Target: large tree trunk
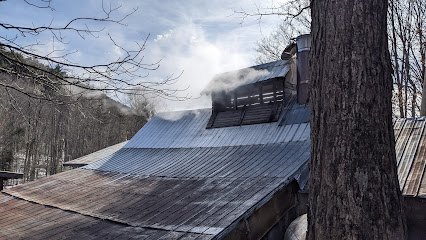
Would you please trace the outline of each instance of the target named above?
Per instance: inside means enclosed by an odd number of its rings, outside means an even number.
[[[391,66],[388,45],[386,16],[387,12],[387,1],[343,0],[336,1],[326,0],[312,0],[312,38],[311,63],[312,77],[310,103],[311,107],[311,149],[308,224],[308,239],[404,239],[406,235],[406,226],[401,193],[398,184],[392,120],[391,95],[392,89]]]
[[[426,116],[426,74],[424,74],[422,93],[422,98],[421,105],[420,116]]]

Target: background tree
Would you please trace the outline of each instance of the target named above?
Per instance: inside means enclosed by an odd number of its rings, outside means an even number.
[[[99,92],[76,99],[70,99],[54,91],[50,92],[52,99],[57,99],[62,102],[73,102],[73,104],[60,104],[56,102],[33,98],[19,92],[14,91],[8,88],[0,88],[0,166],[2,170],[6,170],[24,173],[24,181],[30,181],[42,176],[54,174],[63,170],[62,163],[123,141],[130,139],[148,120],[148,116],[141,114],[143,107],[137,108],[126,106],[114,100]],[[2,81],[17,83],[24,91],[35,88],[33,84],[24,79],[16,78],[12,75],[0,73]],[[135,105],[152,106],[147,98],[141,105],[136,98]],[[148,112],[153,113],[154,109],[150,108]]]
[[[246,17],[256,15],[261,19],[264,15],[274,14],[282,17],[281,22],[277,27],[270,35],[263,38],[258,42],[256,44],[256,51],[258,54],[256,58],[256,63],[261,64],[273,61],[279,60],[284,49],[289,43],[293,41],[292,39],[302,34],[310,33],[311,18],[309,8],[310,1],[306,0],[293,0],[277,7],[270,7],[266,9],[266,11],[258,8],[257,13],[248,14],[248,13],[244,11],[236,12]]]
[[[38,91],[24,90],[19,86],[0,81],[0,86],[18,91],[34,98],[57,101],[59,99],[51,99],[49,94],[43,90],[48,89],[66,96],[78,95],[88,91],[100,91],[111,94],[128,93],[134,92],[134,88],[142,88],[146,92],[150,92],[154,94],[177,100],[186,99],[175,94],[180,91],[169,87],[177,81],[177,76],[171,75],[159,82],[145,80],[150,71],[156,70],[159,66],[159,61],[154,63],[145,63],[143,55],[149,35],[140,42],[126,43],[124,47],[110,34],[104,29],[112,24],[126,26],[125,20],[138,10],[134,9],[124,15],[119,14],[120,5],[109,5],[99,2],[103,16],[76,17],[64,23],[57,23],[53,20],[47,25],[39,24],[35,20],[31,26],[22,26],[4,19],[0,20],[0,28],[3,30],[0,35],[0,62],[6,63],[0,66],[0,72],[8,73],[29,81],[34,81],[39,85],[44,87]],[[71,61],[70,57],[76,52],[63,49],[54,49],[47,54],[43,55],[36,51],[36,47],[47,44],[37,41],[31,44],[23,44],[26,37],[49,37],[54,42],[65,45],[69,44],[67,36],[74,35],[80,37],[86,41],[92,40],[96,41],[100,34],[106,35],[109,39],[112,47],[118,49],[122,53],[119,58],[110,62],[98,62],[91,65],[85,65]],[[28,1],[24,0],[30,7],[47,11],[55,11],[53,0],[40,0]],[[77,93],[73,91],[74,87],[81,89]],[[60,69],[62,74],[57,71],[50,71],[55,68]],[[0,5],[5,4],[6,1],[0,1]],[[42,67],[41,64],[49,67]]]
[[[404,239],[406,235],[406,226],[401,193],[399,187],[396,167],[395,146],[392,121],[392,67],[389,54],[387,30],[387,1],[374,1],[353,0],[325,1],[312,1],[311,9],[312,13],[311,86],[310,104],[311,114],[311,148],[308,223],[308,239]]]
[[[394,112],[397,117],[412,117],[419,116],[421,105],[421,94],[424,83],[425,67],[425,53],[426,36],[424,33],[426,30],[426,25],[422,22],[426,22],[426,5],[424,1],[418,0],[405,0],[399,1],[391,0],[389,4],[388,19],[389,23],[388,27],[390,46],[391,58],[394,71],[393,77],[394,85]]]
[[[147,121],[155,111],[151,101],[143,96],[164,97],[175,100],[186,99],[175,94],[179,91],[170,86],[178,79],[172,75],[159,82],[153,82],[147,79],[148,73],[159,68],[159,63],[144,63],[144,53],[147,37],[138,43],[126,43],[126,48],[122,46],[107,32],[108,26],[117,25],[125,27],[126,18],[138,10],[136,8],[121,16],[118,12],[120,6],[108,5],[99,0],[103,15],[89,17],[85,16],[58,23],[53,20],[47,26],[35,21],[29,26],[24,26],[11,22],[7,19],[0,20],[0,102],[0,169],[25,173],[23,181],[29,181],[45,175],[54,174],[63,170],[62,163],[111,145],[130,139]],[[67,36],[75,35],[87,41],[95,40],[102,34],[108,36],[112,47],[119,49],[121,57],[111,62],[98,62],[91,65],[85,65],[71,61],[70,56],[75,53],[62,49],[55,49],[43,56],[36,49],[46,44],[38,40],[47,38],[67,46]],[[52,0],[38,0],[28,1],[24,0],[29,8],[46,12],[55,11]],[[126,106],[108,97],[113,95],[115,99],[132,98],[132,104]],[[29,37],[37,40],[31,44],[23,44]],[[122,94],[141,95],[140,97],[123,97]],[[0,1],[1,8],[5,1]]]
[[[393,109],[394,117],[413,117],[426,114],[420,114],[422,90],[423,88],[425,72],[426,37],[425,33],[426,29],[426,3],[422,0],[391,0],[389,3],[388,18],[389,46],[393,68]],[[310,14],[308,1],[290,1],[280,6],[264,8],[252,13],[240,12],[244,16],[251,16],[256,15],[260,17],[271,14],[275,14],[283,17],[282,22],[272,34],[260,40],[257,44],[256,50],[258,54],[256,59],[256,63],[260,64],[280,59],[281,53],[285,46],[292,41],[291,39],[301,34],[310,32]]]
[[[404,106],[402,113],[397,111],[394,116],[404,117],[417,114],[416,106],[419,88],[409,87],[416,84],[412,75],[423,71],[413,71],[413,64],[417,64],[417,69],[424,69],[424,62],[418,64],[424,52],[419,49],[424,47],[423,26],[421,22],[413,19],[424,19],[424,5],[423,1],[393,1],[387,13],[388,1],[367,1],[355,0],[333,1],[323,0],[300,7],[301,11],[293,13],[275,8],[267,8],[266,13],[260,11],[252,13],[240,12],[245,17],[249,16],[282,15],[286,17],[296,17],[311,6],[313,46],[311,52],[312,77],[310,102],[311,116],[311,148],[308,223],[308,239],[404,239],[406,235],[406,226],[401,193],[399,187],[397,175],[392,120],[392,87],[401,83],[403,88],[395,91],[393,96],[403,93],[402,102]],[[395,23],[395,5],[401,5],[410,2],[406,12],[399,17],[400,23]],[[412,49],[414,45],[419,48],[417,61],[413,61],[416,50]],[[394,25],[403,26],[407,31],[403,32]],[[394,81],[392,81],[392,64],[395,69]],[[419,44],[412,44],[415,34]],[[405,79],[398,82],[397,75]],[[398,104],[394,104],[396,110],[400,110]],[[394,65],[403,63],[403,68]],[[270,44],[267,40],[259,44]],[[399,38],[407,39],[404,44]],[[393,57],[391,63],[389,49]],[[391,35],[387,36],[387,27]]]
[[[270,35],[263,38],[256,43],[256,47],[255,49],[258,54],[255,61],[257,64],[261,64],[273,61],[279,60],[284,49],[289,43],[293,41],[292,39],[302,34],[306,34],[310,32],[311,23],[310,4],[310,0],[292,0],[284,2],[286,3],[276,6],[274,5],[266,7],[257,6],[256,11],[248,12],[243,9],[237,10],[233,12],[241,17],[243,22],[246,17],[256,17],[260,24],[263,17],[272,15],[280,17],[280,23],[274,31]]]

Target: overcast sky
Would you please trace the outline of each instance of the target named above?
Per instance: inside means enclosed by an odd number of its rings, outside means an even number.
[[[187,93],[196,98],[215,74],[254,65],[254,61],[256,54],[254,50],[256,41],[267,35],[278,25],[279,21],[277,17],[264,18],[261,24],[254,18],[242,20],[240,16],[232,15],[233,10],[238,10],[242,8],[248,11],[254,10],[256,6],[267,7],[280,2],[249,0],[234,1],[222,0],[197,1],[147,0],[142,1],[132,0],[111,1],[112,6],[123,5],[115,14],[123,16],[137,7],[138,11],[125,20],[127,27],[111,24],[103,25],[107,28],[95,39],[88,37],[84,40],[76,35],[65,35],[70,44],[66,45],[58,43],[52,44],[52,35],[46,34],[35,37],[20,38],[21,43],[30,43],[36,40],[47,44],[36,48],[41,53],[49,53],[54,45],[56,49],[64,49],[68,51],[79,50],[69,58],[81,64],[91,64],[103,61],[114,60],[122,53],[112,45],[105,33],[109,32],[120,45],[130,46],[136,41],[140,42],[150,34],[145,53],[145,63],[161,61],[160,69],[150,73],[149,80],[155,81],[182,72],[177,88],[189,87]],[[75,17],[102,16],[102,0],[92,0],[53,1],[52,6],[55,10],[33,8],[21,0],[8,0],[0,3],[0,17],[3,22],[13,23],[17,25],[48,25],[53,19],[53,24],[60,25]],[[181,103],[169,103],[169,110],[175,110],[210,106],[209,100],[198,99]],[[9,37],[16,33],[7,32]],[[103,2],[108,5],[108,1]],[[40,2],[33,0],[34,3]]]

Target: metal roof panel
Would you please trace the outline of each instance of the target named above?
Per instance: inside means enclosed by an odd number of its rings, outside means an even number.
[[[47,205],[54,211],[64,212],[68,209],[79,218],[93,217],[95,221],[103,219],[136,227],[153,229],[170,234],[177,231],[186,231],[181,234],[192,234],[213,235],[222,231],[229,225],[235,221],[239,221],[241,210],[254,208],[257,203],[267,195],[277,190],[287,179],[270,177],[242,178],[226,178],[222,177],[202,178],[172,178],[151,176],[147,177],[128,174],[118,174],[82,169],[76,169],[44,179],[44,184],[34,182],[18,186],[7,190],[7,194],[23,199],[16,202],[22,202],[31,201],[37,207]],[[64,216],[57,213],[47,213],[49,217],[55,216],[60,218]],[[76,224],[73,218],[68,220],[67,224]],[[0,209],[8,209],[6,204],[0,204]],[[1,220],[0,226],[10,226]],[[50,222],[52,228],[56,222]],[[219,225],[212,224],[221,222]]]
[[[165,149],[161,148],[157,149],[149,148],[123,148],[112,155],[100,161],[83,167],[83,168],[108,172],[112,172],[127,173],[148,176],[182,177],[186,178],[191,177],[251,177],[277,177],[284,178],[288,176],[278,173],[271,175],[272,169],[280,168],[289,168],[291,164],[295,163],[294,168],[298,168],[307,162],[309,158],[305,153],[300,151],[300,149],[308,150],[310,145],[309,140],[286,143],[272,144],[214,147],[192,148],[171,148]],[[293,132],[296,133],[304,131],[308,125],[294,126]],[[299,139],[300,135],[291,134]],[[260,164],[261,166],[249,168]],[[240,171],[246,168],[246,171]]]
[[[108,156],[112,154],[120,149],[125,145],[129,142],[128,141],[124,141],[124,142],[119,143],[105,148],[89,154],[75,159],[64,163],[63,162],[63,166],[81,167],[82,166],[95,162]]]
[[[282,126],[277,122],[220,128],[205,129],[211,114],[211,109],[201,109],[199,110],[193,110],[176,112],[160,113],[154,116],[130,141],[124,148],[182,148],[205,147],[215,147],[244,145],[276,143],[291,141],[293,135],[302,133],[288,132],[288,127]],[[289,112],[294,118],[292,130],[298,129],[298,124],[306,124],[306,110],[296,110],[298,109]],[[310,136],[304,136],[305,140]],[[303,131],[302,127],[299,131]]]
[[[405,196],[426,198],[425,178],[426,152],[426,144],[425,117],[419,117],[421,118],[401,119],[395,120],[394,127],[396,143],[395,145],[398,167],[398,177],[401,190]]]
[[[118,222],[110,221],[106,221],[103,219],[80,214],[31,202],[8,195],[4,193],[0,193],[0,211],[2,219],[0,222],[0,238],[9,239],[45,239],[49,240],[62,239],[139,239],[143,238],[156,239],[175,239],[179,237],[183,239],[194,239],[200,237],[200,239],[213,239],[213,235],[182,232],[167,230],[145,228],[127,225]]]

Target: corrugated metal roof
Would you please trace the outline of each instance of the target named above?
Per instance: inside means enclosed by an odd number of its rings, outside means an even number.
[[[284,110],[279,122],[217,129],[205,129],[211,109],[158,114],[122,148],[108,157],[81,168],[48,177],[6,190],[11,196],[0,194],[0,238],[27,238],[35,230],[40,238],[63,236],[71,238],[78,236],[84,238],[115,237],[118,232],[125,238],[137,237],[144,234],[147,238],[192,239],[208,239],[228,231],[232,224],[241,220],[247,212],[262,206],[272,194],[286,185],[289,181],[297,180],[302,189],[307,180],[307,163],[310,153],[308,108],[304,106],[291,106]],[[425,197],[426,187],[425,183],[426,145],[425,118],[395,120],[396,147],[400,185],[404,196]]]
[[[264,81],[275,78],[280,77],[285,77],[289,71],[293,60],[289,59],[287,60],[279,60],[272,62],[254,66],[230,72],[227,72],[215,75],[206,88],[202,93],[207,93],[226,89],[231,90],[238,87],[246,85]]]
[[[262,206],[272,194],[286,185],[289,181],[296,180],[303,189],[307,179],[307,163],[310,152],[308,107],[295,105],[285,108],[278,122],[216,129],[205,129],[211,109],[158,114],[123,147],[108,157],[81,168],[48,177],[6,190],[13,197],[0,194],[0,214],[0,234],[0,238],[28,237],[32,231],[45,229],[48,234],[38,233],[41,239],[52,233],[52,238],[59,235],[88,238],[101,236],[114,237],[117,231],[127,238],[137,237],[136,233],[144,234],[150,238],[157,236],[174,239],[208,239],[228,231],[232,224],[241,220],[247,212]],[[404,195],[424,198],[426,190],[425,180],[426,148],[425,118],[398,120],[394,122],[399,182]],[[106,222],[101,219],[107,219],[112,222]]]
[[[419,118],[403,119],[397,119],[393,121],[394,125],[394,131],[396,144],[395,145],[397,165],[398,177],[400,188],[404,196],[409,197],[413,197],[426,198],[426,176],[425,171],[426,167],[426,133],[425,129],[426,119],[424,116]],[[300,114],[299,118],[304,114]]]
[[[92,153],[73,160],[64,163],[63,166],[79,167],[92,163],[109,156],[119,150],[126,144],[128,143],[128,141],[124,141],[124,142],[119,143],[100,150]]]
[[[125,148],[115,153],[109,157],[83,168],[103,171],[127,173],[149,176],[163,176],[179,178],[201,177],[272,177],[287,178],[291,176],[291,172],[299,168],[308,161],[309,157],[310,142],[307,140],[275,144],[270,144],[206,148],[179,148],[157,149],[145,149]]]
[[[166,230],[153,229],[137,227],[80,214],[73,212],[22,200],[0,192],[0,214],[1,218],[0,225],[0,239],[41,239],[45,240],[50,239],[54,240],[59,239],[82,239],[86,240],[93,239],[177,239],[211,239],[214,235],[189,233]]]
[[[156,115],[134,136],[124,148],[185,148],[208,147],[238,146],[288,142],[293,141],[304,141],[310,139],[310,127],[308,121],[294,121],[291,124],[280,126],[279,122],[238,126],[222,128],[206,129],[207,124],[211,114],[211,109],[196,110],[162,113]],[[304,114],[304,112],[295,112],[295,114]]]
[[[186,178],[148,177],[119,173],[112,173],[83,169],[76,169],[6,190],[7,193],[25,200],[48,206],[71,211],[100,219],[106,219],[131,226],[166,231],[189,233],[193,234],[216,235],[223,231],[231,224],[239,219],[248,209],[256,209],[258,203],[271,193],[278,190],[291,180],[284,178],[269,177],[211,178]],[[2,203],[0,209],[8,211]],[[0,221],[0,233],[2,228],[3,221]]]
[[[272,195],[291,181],[296,180],[302,187],[307,179],[307,163],[309,156],[309,123],[294,120],[290,125],[279,126],[279,122],[214,129],[205,129],[211,113],[210,109],[198,110],[158,114],[141,129],[125,146],[108,157],[90,164],[82,168],[55,175],[9,189],[7,193],[21,199],[78,213],[100,219],[106,219],[134,227],[182,234],[192,234],[207,238],[230,231],[234,223],[240,221],[247,212],[253,211],[267,202]]]
[[[397,159],[399,183],[404,196],[426,198],[426,177],[425,173],[426,157],[426,138],[425,123],[426,125],[425,117],[420,118],[406,119],[399,119],[394,123],[394,127],[396,143],[396,153]]]
[[[302,105],[294,104],[289,106],[284,109],[284,112],[280,125],[288,125],[300,123],[309,123],[310,121],[310,115],[309,106],[307,105]]]

